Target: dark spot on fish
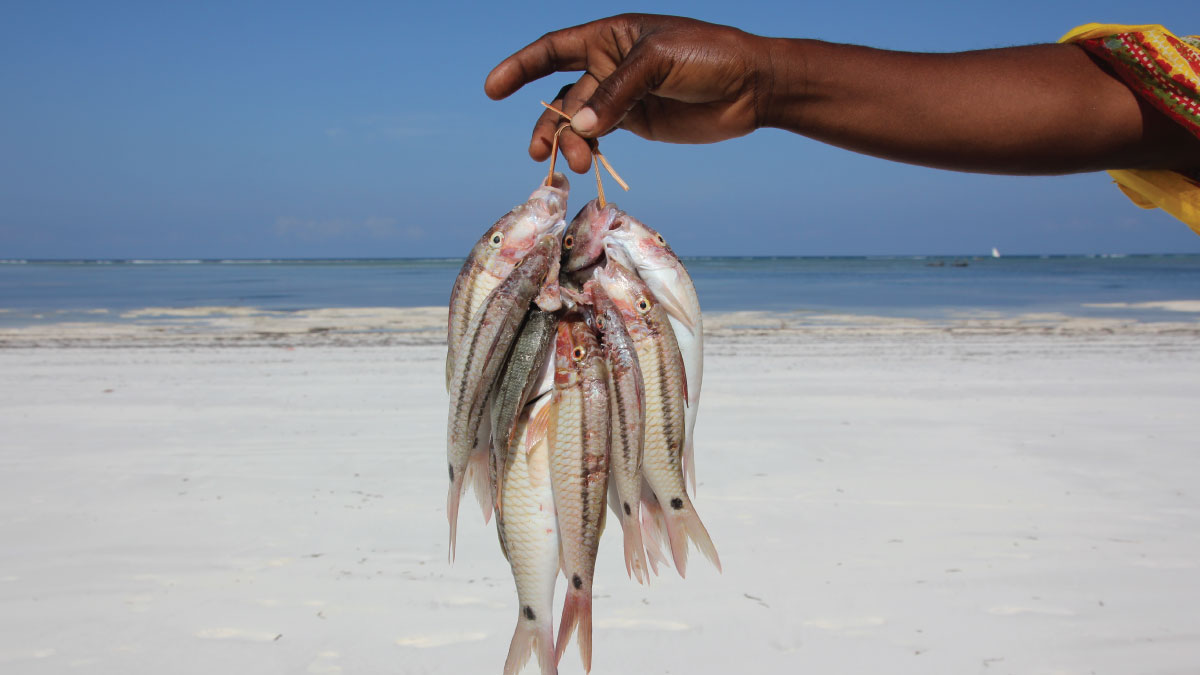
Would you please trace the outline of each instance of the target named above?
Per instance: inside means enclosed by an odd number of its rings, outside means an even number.
[[[583,583],[581,578],[578,574],[572,575],[572,583],[575,589],[580,589]]]
[[[536,617],[534,612],[530,606],[525,606],[524,611],[525,617],[529,620],[535,620]]]
[[[631,510],[630,505],[626,502],[624,502],[623,505],[624,511],[626,515],[631,515]]]
[[[452,483],[454,479],[454,470],[452,465],[448,465],[449,469],[449,478]]]
[[[674,510],[679,510],[683,508],[683,503],[682,498],[676,497],[671,499],[670,504]]]

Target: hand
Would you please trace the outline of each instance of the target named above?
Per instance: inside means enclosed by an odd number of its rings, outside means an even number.
[[[769,40],[732,28],[680,17],[627,14],[549,33],[504,60],[492,70],[485,81],[485,92],[493,99],[505,98],[530,82],[559,71],[585,71],[576,83],[560,91],[553,104],[573,116],[572,127],[560,135],[560,147],[572,171],[586,173],[592,160],[587,141],[621,127],[647,139],[677,143],[711,143],[748,134],[763,124],[765,108],[773,81]],[[536,122],[529,150],[530,157],[541,162],[549,157],[553,136],[561,121],[559,114],[546,110]]]

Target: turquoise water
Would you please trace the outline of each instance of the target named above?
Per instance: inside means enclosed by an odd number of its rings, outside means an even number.
[[[1118,316],[1150,321],[1189,319],[1195,315],[1149,309],[1088,307],[1097,303],[1132,303],[1173,300],[1200,300],[1200,255],[1142,255],[1119,257],[1068,256],[980,258],[899,257],[774,258],[702,258],[685,260],[706,311],[755,310],[793,310],[941,319],[984,311],[1006,315],[1050,311],[1082,316]],[[383,260],[61,261],[2,261],[0,272],[0,324],[11,325],[96,318],[94,310],[106,310],[110,316],[141,307],[248,306],[283,312],[324,307],[445,305],[461,259]]]

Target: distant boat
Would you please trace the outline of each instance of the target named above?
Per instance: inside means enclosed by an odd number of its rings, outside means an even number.
[[[997,248],[993,247],[991,253],[992,257],[995,258],[1000,258],[1001,256]]]

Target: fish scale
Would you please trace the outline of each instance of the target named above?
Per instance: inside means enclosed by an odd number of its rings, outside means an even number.
[[[503,546],[507,553],[518,594],[518,610],[517,621],[504,670],[505,675],[517,674],[532,653],[536,653],[542,673],[556,673],[552,613],[554,590],[560,563],[556,513],[551,485],[545,419],[551,396],[545,396],[529,406],[518,422],[510,459],[504,475],[503,508],[497,524]]]
[[[551,185],[540,184],[527,201],[515,207],[484,233],[469,253],[455,281],[450,298],[447,325],[446,385],[449,392],[457,357],[472,321],[492,291],[506,279],[516,265],[543,235],[565,226],[564,218],[569,185],[565,176],[555,173]]]
[[[644,385],[635,348],[618,310],[599,283],[590,280],[586,285],[587,293],[592,297],[596,311],[595,322],[602,332],[608,375],[612,435],[611,439],[610,468],[611,482],[610,503],[621,524],[627,573],[641,583],[649,581],[640,524],[641,514],[640,501],[644,427]]]
[[[663,503],[670,503],[685,491],[681,460],[681,452],[684,429],[683,401],[677,393],[682,391],[682,384],[676,368],[669,367],[664,356],[664,340],[642,340],[636,343],[639,363],[643,373],[646,404],[643,461],[643,473]]]
[[[686,429],[684,404],[687,394],[682,358],[665,309],[658,303],[644,282],[624,263],[629,257],[610,244],[606,249],[606,264],[595,276],[604,290],[618,308],[634,344],[643,381],[645,401],[644,434],[642,473],[657,499],[676,568],[681,576],[685,575],[689,539],[720,569],[719,558],[704,525],[700,520],[686,491],[682,463]],[[659,538],[653,527],[648,527],[647,552],[652,554],[649,545]],[[652,508],[647,514],[658,514],[659,510]],[[643,523],[658,522],[655,517]]]
[[[447,514],[450,526],[450,559],[454,556],[458,511],[467,476],[474,476],[476,489],[488,515],[493,499],[489,477],[490,438],[485,430],[491,427],[487,413],[494,385],[531,300],[561,253],[559,240],[552,234],[542,237],[532,251],[517,264],[508,278],[489,294],[487,301],[468,328],[465,348],[456,361],[451,390],[452,397],[447,426],[447,449],[450,484],[447,497]]]
[[[570,315],[558,324],[555,349],[555,379],[550,430],[552,477],[562,551],[562,569],[568,582],[556,648],[560,659],[573,630],[577,629],[577,637],[585,669],[591,669],[591,591],[599,540],[604,526],[607,490],[610,416],[608,406],[607,376],[599,344],[591,329],[579,315]]]

